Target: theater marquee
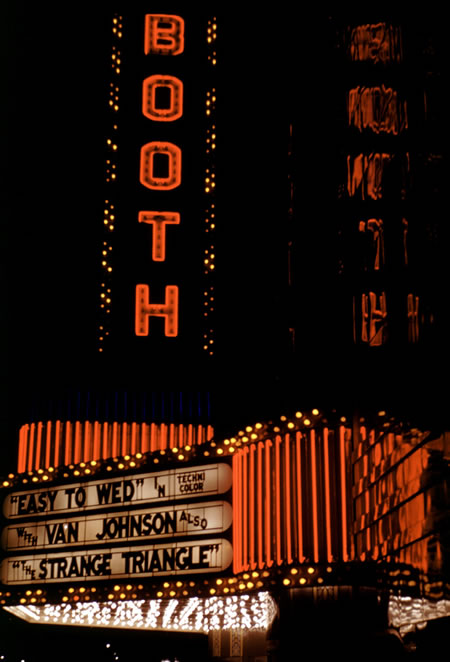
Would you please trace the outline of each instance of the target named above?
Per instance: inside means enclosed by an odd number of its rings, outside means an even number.
[[[228,464],[218,463],[124,476],[116,476],[108,480],[98,480],[13,492],[6,497],[2,507],[5,517],[13,520],[3,530],[1,540],[3,549],[8,553],[15,552],[15,556],[7,556],[0,565],[0,582],[9,585],[47,584],[66,582],[199,574],[221,572],[231,565],[233,558],[232,547],[228,539],[215,537],[229,530],[232,522],[232,508],[230,503],[214,498],[229,492],[232,482],[232,470]]]

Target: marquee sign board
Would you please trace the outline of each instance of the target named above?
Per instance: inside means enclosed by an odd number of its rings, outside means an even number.
[[[1,543],[7,553],[15,552],[16,556],[7,556],[0,565],[0,582],[10,585],[58,583],[66,582],[221,572],[232,563],[232,547],[229,540],[213,537],[228,530],[232,521],[231,503],[213,498],[229,491],[232,484],[232,469],[226,462],[123,476],[14,492],[7,496],[3,504],[3,514],[12,520],[2,531]],[[145,541],[152,543],[144,546],[137,544]]]
[[[2,535],[2,548],[8,551],[35,549],[56,550],[61,548],[119,541],[134,541],[146,539],[184,537],[199,534],[215,534],[225,531],[230,527],[232,519],[232,509],[229,503],[222,501],[215,501],[155,508],[125,511],[79,517],[47,520],[39,522],[29,522],[12,525],[5,528]]]
[[[225,570],[232,563],[232,545],[225,539],[207,539],[198,541],[127,547],[94,549],[70,553],[66,555],[42,553],[30,556],[18,556],[5,559],[0,566],[0,575],[2,583],[10,585],[60,583],[66,581],[74,582],[104,579],[134,578],[219,572]]]
[[[101,480],[66,485],[52,489],[47,488],[10,493],[3,504],[3,512],[6,518],[26,518],[50,514],[69,513],[78,514],[80,509],[84,511],[124,505],[143,505],[147,503],[161,503],[168,500],[178,500],[193,497],[211,496],[225,493],[231,488],[232,478],[231,468],[226,463],[179,469],[174,469],[158,472],[113,478],[107,481]]]

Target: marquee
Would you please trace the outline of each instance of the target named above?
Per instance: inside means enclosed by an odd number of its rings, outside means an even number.
[[[93,480],[49,486],[45,488],[9,492],[3,504],[3,515],[11,521],[2,532],[2,545],[8,555],[0,566],[1,583],[12,586],[102,580],[135,579],[173,575],[209,574],[224,571],[231,565],[233,556],[231,544],[226,533],[232,524],[232,506],[227,501],[214,499],[229,492],[232,484],[232,469],[227,463],[214,463],[113,477],[108,480]]]

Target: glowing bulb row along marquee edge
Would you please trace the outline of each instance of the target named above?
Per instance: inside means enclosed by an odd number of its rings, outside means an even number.
[[[181,184],[182,172],[182,151],[177,145],[166,141],[152,141],[142,146],[140,154],[140,183],[150,190],[163,191],[173,190]],[[173,122],[183,116],[183,83],[177,76],[157,74],[147,77],[143,82],[142,105],[142,114],[152,122]],[[135,300],[135,336],[149,336],[149,318],[153,316],[163,317],[165,323],[164,330],[165,336],[174,337],[178,336],[178,322],[179,288],[175,285],[167,285],[165,289],[165,302],[158,304],[150,302],[150,289],[148,284],[138,283],[136,287]],[[160,14],[146,14],[145,22],[144,53],[150,55],[177,56],[184,52],[184,21],[180,16]],[[138,222],[152,225],[153,234],[152,261],[161,262],[166,259],[166,235],[167,225],[180,225],[180,213],[172,211],[143,210],[139,212]],[[157,93],[164,88],[168,94],[169,101],[165,108],[156,103]],[[156,173],[155,160],[165,158],[167,165],[166,174]]]

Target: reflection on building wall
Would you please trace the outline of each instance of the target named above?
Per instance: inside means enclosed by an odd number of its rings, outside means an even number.
[[[380,23],[359,25],[351,29],[349,43],[349,54],[352,61],[368,61],[372,63],[384,63],[400,62],[402,59],[402,33],[400,28],[381,21]]]
[[[383,561],[407,564],[420,572],[420,587],[415,576],[411,576],[410,585],[412,589],[423,590],[425,595],[436,597],[447,596],[450,586],[444,583],[448,573],[450,545],[450,432],[435,436],[429,432],[391,430],[387,426],[386,431],[361,425],[359,432],[359,441],[354,440],[353,462],[354,482],[354,523],[356,556],[364,561],[369,560]]]

